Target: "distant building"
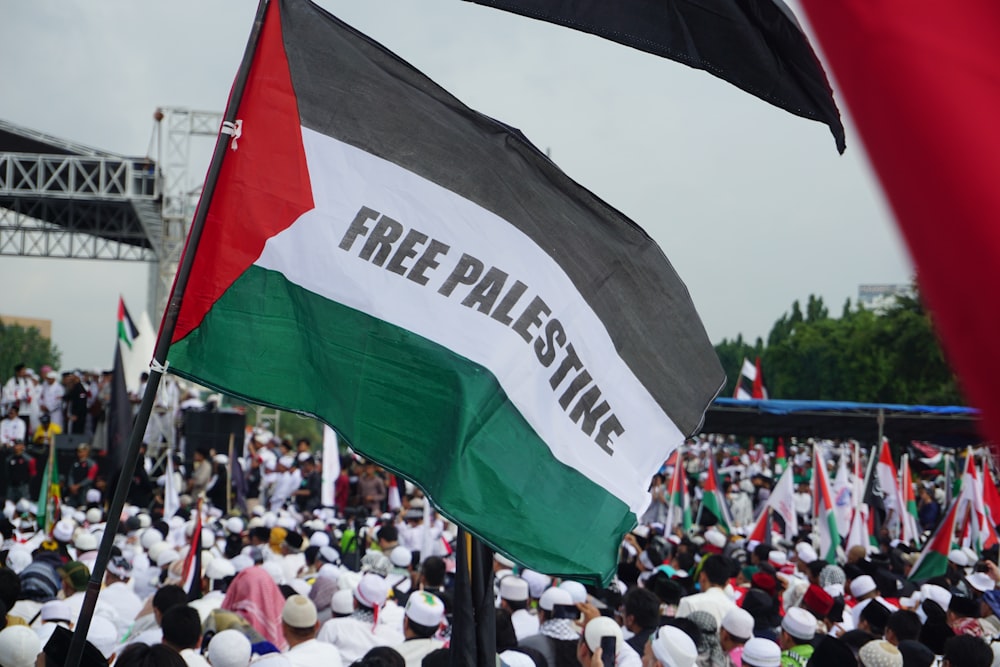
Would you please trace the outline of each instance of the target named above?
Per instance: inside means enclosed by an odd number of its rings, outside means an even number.
[[[0,321],[5,325],[18,325],[28,329],[34,327],[38,329],[42,336],[52,341],[52,321],[48,319],[42,319],[8,315],[0,314]]]
[[[866,309],[877,312],[881,312],[893,305],[899,296],[914,297],[915,295],[911,284],[872,284],[870,285],[859,285],[857,302]]]

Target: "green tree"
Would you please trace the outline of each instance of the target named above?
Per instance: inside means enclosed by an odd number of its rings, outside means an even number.
[[[4,381],[12,375],[15,365],[22,363],[31,368],[38,370],[44,365],[49,365],[56,369],[60,367],[61,355],[57,347],[47,338],[43,336],[37,327],[26,328],[17,324],[5,324],[0,320],[0,375]]]
[[[714,347],[723,368],[727,375],[727,382],[720,395],[727,397],[732,396],[739,378],[744,357],[752,361],[763,353],[764,347],[763,341],[759,336],[752,346],[743,339],[742,334],[738,334],[734,340],[723,339],[721,343]]]

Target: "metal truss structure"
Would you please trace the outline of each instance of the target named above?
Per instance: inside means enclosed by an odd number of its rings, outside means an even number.
[[[218,135],[222,114],[177,108],[157,109],[158,154],[155,162],[149,157],[124,157],[0,121],[0,255],[150,262],[148,307],[155,321],[162,315],[201,189],[201,182],[214,140]],[[206,150],[198,154],[198,139],[211,138]]]

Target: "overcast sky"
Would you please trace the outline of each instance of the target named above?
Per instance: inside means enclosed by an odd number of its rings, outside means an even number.
[[[848,153],[839,156],[827,127],[779,110],[710,75],[588,35],[457,0],[324,0],[320,4],[399,54],[473,108],[520,129],[573,178],[634,219],[655,238],[688,286],[711,340],[763,336],[794,300],[820,294],[836,315],[846,298],[856,299],[858,284],[909,282],[913,271],[846,110]],[[154,129],[153,112],[160,106],[222,111],[249,33],[256,1],[173,0],[169,3],[138,3],[128,0],[91,3],[36,0],[9,4],[0,23],[0,59],[4,64],[0,118],[39,131],[125,155],[146,155]],[[148,265],[138,263],[6,257],[0,258],[0,313],[50,319],[65,367],[109,367],[112,359],[118,294],[122,294],[134,315],[146,309]],[[203,174],[207,162],[193,167]]]

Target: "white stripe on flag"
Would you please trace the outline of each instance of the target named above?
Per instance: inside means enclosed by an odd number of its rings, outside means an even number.
[[[335,483],[340,474],[340,466],[338,440],[336,433],[332,428],[324,424],[323,434],[322,474],[321,497],[321,504],[325,507],[333,507],[335,502]]]
[[[751,381],[755,381],[757,377],[757,373],[756,366],[752,363],[746,358],[744,357],[741,371],[741,375],[745,377]]]
[[[619,355],[606,327],[553,258],[507,221],[462,197],[392,163],[305,128],[302,136],[317,206],[268,242],[255,264],[281,273],[290,281],[317,294],[423,336],[490,370],[510,399],[558,460],[580,472],[628,505],[637,516],[649,505],[649,493],[634,480],[651,478],[670,452],[684,437]],[[395,272],[385,268],[400,258],[389,259],[389,248],[371,240],[376,220],[367,220],[368,231],[340,250],[349,228],[364,206],[404,225],[403,242],[413,230],[447,246],[423,272],[425,283],[396,274],[414,267],[425,247],[417,244]],[[596,386],[625,431],[612,440],[613,456],[595,442],[594,433],[586,434],[560,402],[566,392],[571,401]],[[495,307],[521,282],[524,292],[509,308],[510,323],[482,301],[465,301],[471,285],[459,283],[450,296],[441,291],[449,278],[458,273],[468,257],[481,261],[483,277],[495,266],[495,283],[484,291],[497,290],[490,298]],[[529,343],[513,327],[535,297],[541,298],[552,313],[537,312],[522,324]],[[558,318],[566,333],[556,337],[548,326]],[[541,349],[554,350],[554,358],[543,364]],[[587,376],[591,379],[570,391],[571,384]],[[303,249],[327,248],[329,252],[303,253]],[[578,359],[568,357],[570,348]]]

